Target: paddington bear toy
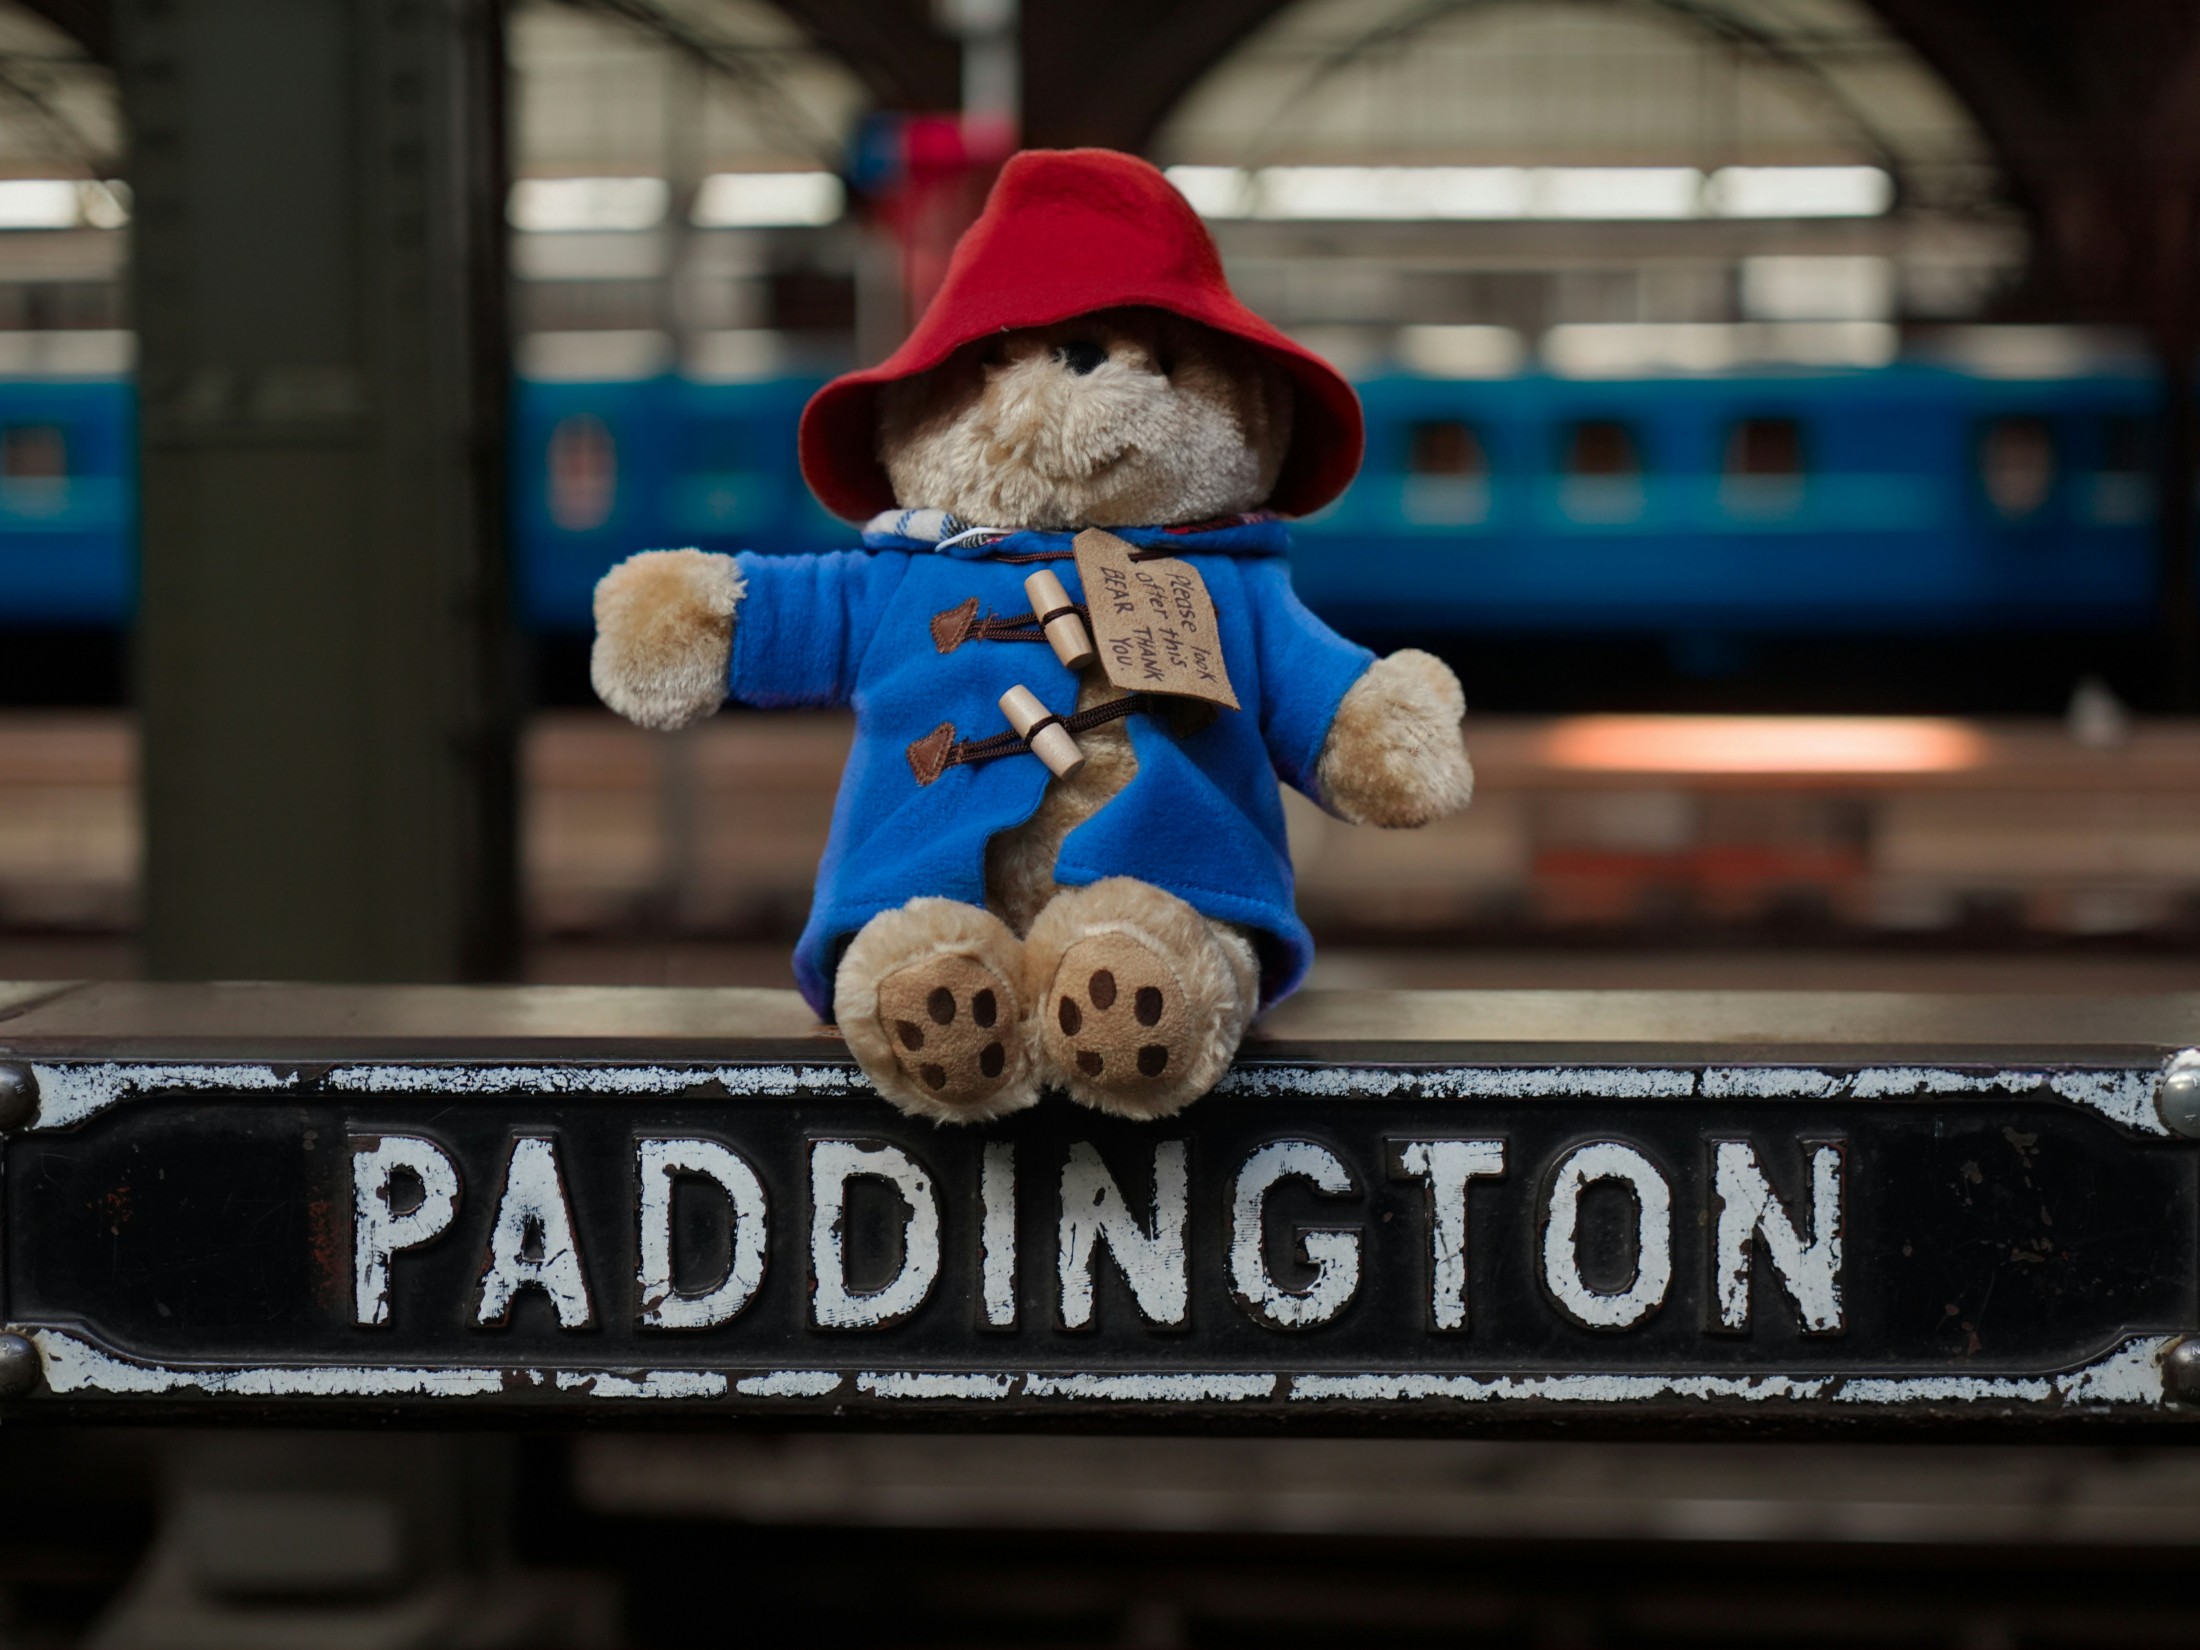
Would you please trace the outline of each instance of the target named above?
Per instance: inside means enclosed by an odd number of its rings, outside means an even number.
[[[1311,962],[1310,936],[1295,912],[1278,775],[1348,822],[1414,827],[1465,807],[1471,792],[1460,685],[1444,663],[1410,649],[1379,659],[1314,619],[1292,593],[1283,519],[1326,505],[1354,476],[1364,439],[1356,395],[1333,369],[1237,303],[1203,223],[1155,168],[1117,152],[1035,150],[1010,161],[916,330],[886,362],[828,383],[805,409],[799,443],[804,476],[829,509],[868,522],[861,549],[821,555],[647,551],[607,573],[595,595],[594,687],[610,707],[646,728],[675,729],[733,700],[752,706],[853,706],[857,728],[794,971],[880,1092],[905,1111],[945,1121],[986,1121],[1032,1104],[1043,1089],[1133,1119],[1171,1115],[1216,1084],[1257,1010],[1293,990]]]

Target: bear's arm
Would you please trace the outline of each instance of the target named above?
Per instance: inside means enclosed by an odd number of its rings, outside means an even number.
[[[685,549],[642,552],[613,567],[597,585],[594,602],[597,630],[591,653],[591,680],[606,705],[643,727],[668,732],[713,714],[729,695],[758,706],[830,706],[845,703],[881,613],[909,563],[906,554],[838,552],[822,555],[764,556],[745,551],[736,556]]]
[[[1381,659],[1339,636],[1298,602],[1281,559],[1247,566],[1259,645],[1263,731],[1279,774],[1326,810],[1352,823],[1391,827],[1417,827],[1466,808],[1474,780],[1461,729],[1465,706],[1457,678],[1442,661],[1420,650],[1404,649]]]
[[[739,702],[760,707],[828,707],[845,705],[854,691],[857,673],[885,610],[910,565],[906,553],[857,551],[769,556],[743,551],[735,559],[746,588],[734,617],[729,677],[730,695]]]
[[[1262,734],[1277,772],[1287,782],[1321,804],[1318,771],[1326,739],[1346,694],[1374,663],[1374,653],[1338,635],[1304,606],[1290,583],[1288,561],[1279,556],[1244,559],[1239,563],[1254,631]]]

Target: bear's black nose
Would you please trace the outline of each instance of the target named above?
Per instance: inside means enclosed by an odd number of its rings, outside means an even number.
[[[1056,359],[1064,364],[1072,373],[1080,376],[1090,374],[1108,358],[1107,351],[1096,343],[1081,340],[1058,345],[1053,352]]]

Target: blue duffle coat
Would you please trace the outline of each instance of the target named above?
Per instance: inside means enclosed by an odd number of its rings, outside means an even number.
[[[1020,682],[1059,716],[1072,712],[1080,683],[1043,641],[969,640],[942,652],[933,622],[975,596],[984,614],[1010,619],[1031,612],[1022,585],[1035,564],[1001,559],[1069,549],[1073,534],[1030,531],[939,545],[898,532],[882,517],[857,551],[737,557],[747,588],[737,612],[728,684],[734,701],[757,707],[853,707],[857,728],[794,969],[803,995],[821,1016],[831,1017],[834,969],[845,943],[874,915],[926,894],[982,905],[987,839],[1034,814],[1050,774],[1029,751],[948,767],[923,784],[908,752],[945,723],[969,741],[1008,731],[997,700]],[[1254,516],[1197,528],[1114,528],[1124,540],[1186,558],[1199,569],[1215,605],[1226,668],[1242,708],[1180,737],[1153,713],[1124,719],[1138,765],[1132,782],[1062,843],[1055,876],[1065,886],[1129,875],[1171,892],[1208,916],[1253,930],[1261,953],[1263,1005],[1295,989],[1312,961],[1311,937],[1297,914],[1277,775],[1312,795],[1318,759],[1341,700],[1374,659],[1307,612],[1290,587],[1284,524]],[[1082,600],[1074,560],[1044,562]]]

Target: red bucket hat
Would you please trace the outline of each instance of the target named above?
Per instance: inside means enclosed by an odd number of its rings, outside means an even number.
[[[880,386],[931,369],[964,345],[1002,330],[1045,325],[1103,308],[1141,306],[1161,309],[1262,347],[1289,374],[1296,388],[1292,441],[1270,502],[1281,513],[1303,516],[1341,494],[1359,468],[1364,436],[1359,398],[1337,371],[1243,306],[1229,290],[1212,237],[1190,205],[1153,165],[1109,149],[1027,150],[1007,161],[980,216],[958,243],[943,284],[908,338],[883,364],[837,377],[812,396],[801,419],[799,449],[804,477],[828,510],[857,521],[894,506],[889,478],[877,454],[877,397]]]

